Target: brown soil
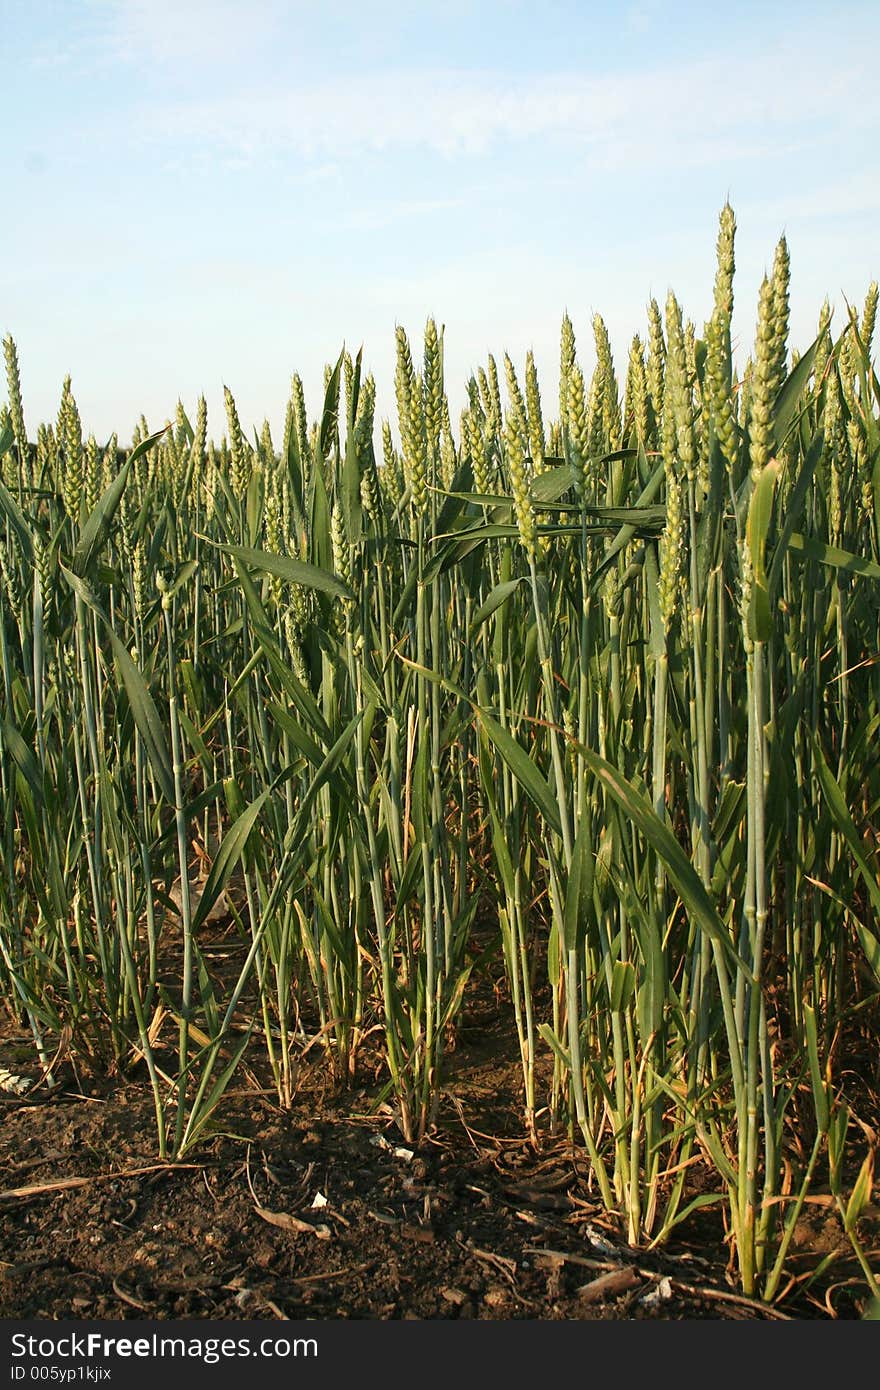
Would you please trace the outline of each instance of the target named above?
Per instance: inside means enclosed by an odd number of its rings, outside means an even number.
[[[154,1114],[143,1079],[85,1081],[80,1068],[54,1090],[0,1099],[0,1316],[5,1318],[234,1319],[642,1319],[859,1318],[868,1304],[866,1284],[829,1202],[812,1204],[796,1232],[788,1291],[772,1309],[739,1296],[718,1207],[705,1207],[679,1229],[661,1251],[632,1250],[596,1199],[582,1148],[545,1136],[536,1152],[521,1133],[518,1068],[505,1016],[485,990],[464,1011],[437,1125],[417,1152],[404,1143],[387,1107],[377,1106],[378,1082],[345,1091],[331,1084],[314,1048],[305,1061],[292,1111],[282,1112],[249,1059],[220,1108],[215,1132],[177,1165],[157,1165]],[[23,1035],[8,1025],[0,1037],[0,1067],[21,1071]]]

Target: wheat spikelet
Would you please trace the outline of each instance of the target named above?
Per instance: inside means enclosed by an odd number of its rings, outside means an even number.
[[[84,466],[81,420],[71,389],[71,379],[69,375],[64,380],[59,418],[59,433],[63,443],[64,463],[62,493],[65,510],[72,521],[79,522],[83,500]]]
[[[649,329],[648,340],[648,357],[646,367],[646,376],[657,432],[656,437],[658,441],[664,400],[664,382],[666,359],[666,352],[661,313],[656,300],[652,298],[648,310]]]
[[[559,422],[563,436],[568,423],[569,397],[569,386],[570,376],[576,360],[576,346],[574,330],[567,311],[563,317],[561,330],[560,351],[559,400]]]
[[[244,498],[248,484],[248,472],[244,441],[235,400],[229,386],[224,386],[224,397],[226,410],[230,456],[230,483],[234,497],[240,502]]]
[[[529,559],[533,561],[537,554],[535,518],[530,496],[525,464],[525,453],[520,429],[513,417],[508,416],[505,425],[503,443],[516,520],[520,541]]]
[[[15,441],[21,478],[25,485],[31,486],[32,480],[29,471],[29,453],[26,435],[17,349],[11,335],[7,335],[3,343],[7,382],[9,415]]]
[[[772,282],[765,275],[760,289],[755,351],[749,415],[749,448],[752,482],[756,483],[771,454],[773,445],[772,424],[772,411],[778,374],[778,347],[775,294]]]

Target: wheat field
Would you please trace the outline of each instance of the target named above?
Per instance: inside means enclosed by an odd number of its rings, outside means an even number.
[[[789,252],[781,239],[760,290],[752,354],[737,367],[732,346],[735,221],[729,206],[720,213],[712,317],[698,328],[671,293],[617,363],[601,317],[586,327],[596,370],[585,376],[571,319],[562,320],[558,398],[542,393],[534,360],[489,359],[467,383],[466,408],[452,421],[444,382],[442,329],[429,319],[419,357],[398,327],[393,419],[377,419],[377,387],[357,352],[328,365],[317,417],[294,375],[282,439],[244,431],[228,387],[225,421],[209,422],[203,398],[163,426],[140,419],[129,446],[85,436],[69,377],[53,422],[26,422],[15,341],[4,340],[9,399],[0,416],[0,987],[6,1010],[29,1030],[41,1086],[72,1059],[142,1077],[154,1100],[157,1154],[179,1159],[206,1137],[245,1058],[263,1057],[282,1107],[296,1107],[298,1069],[320,1054],[341,1088],[354,1081],[363,1049],[380,1037],[384,1087],[406,1141],[420,1142],[438,1117],[457,1020],[488,951],[501,951],[521,1067],[521,1124],[535,1145],[566,1130],[588,1160],[594,1192],[634,1246],[661,1242],[702,1205],[722,1206],[743,1293],[772,1301],[784,1286],[789,1245],[804,1202],[817,1191],[834,1201],[872,1294],[880,1294],[876,1262],[859,1225],[871,1202],[877,1119],[864,1107],[876,1084],[880,919],[880,388],[872,363],[878,285],[833,325],[825,303],[811,344],[789,346]],[[220,914],[232,921],[237,971],[221,976],[202,948],[204,927]],[[170,938],[179,945],[179,972],[170,981],[161,964]],[[713,1179],[694,1190],[697,1165]]]

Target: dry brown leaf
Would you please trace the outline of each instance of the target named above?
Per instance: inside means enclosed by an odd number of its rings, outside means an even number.
[[[578,1289],[578,1295],[585,1302],[597,1301],[609,1295],[620,1293],[634,1287],[643,1281],[635,1269],[628,1267],[613,1270],[598,1277]]]
[[[331,1235],[330,1228],[324,1224],[314,1224],[303,1220],[290,1213],[276,1212],[256,1205],[255,1209],[258,1215],[267,1222],[281,1229],[303,1234],[310,1234],[322,1240],[330,1239]]]

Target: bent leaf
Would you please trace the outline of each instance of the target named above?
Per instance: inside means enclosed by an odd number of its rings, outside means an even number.
[[[239,546],[209,542],[219,549],[258,571],[342,598],[353,599],[352,591],[336,576],[318,567],[291,557]]]
[[[542,813],[548,824],[557,834],[561,834],[561,822],[558,800],[536,765],[508,731],[486,712],[477,707],[476,713],[488,736],[514,776]]]

